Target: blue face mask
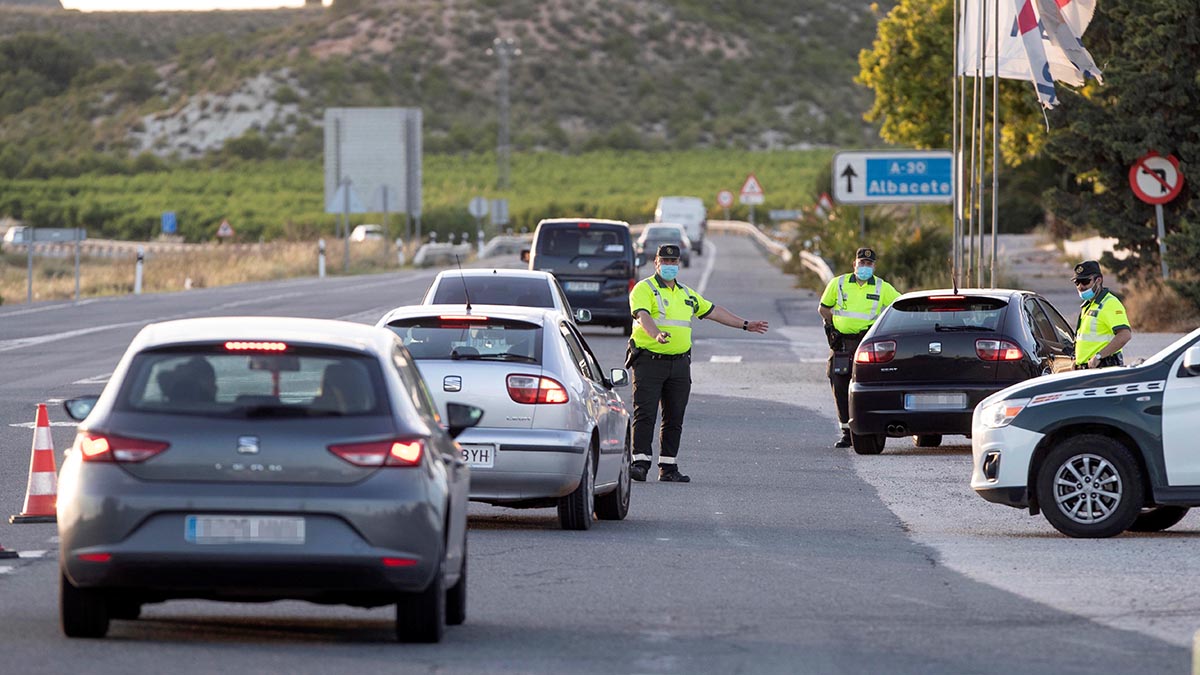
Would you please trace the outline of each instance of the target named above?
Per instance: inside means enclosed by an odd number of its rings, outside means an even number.
[[[856,268],[855,273],[858,279],[865,281],[870,279],[873,275],[873,268],[868,266],[860,266]]]
[[[679,265],[675,264],[671,265],[665,264],[660,264],[659,273],[662,278],[667,281],[675,280],[679,272]]]
[[[1080,298],[1085,301],[1090,301],[1096,295],[1095,290],[1089,288],[1089,289],[1081,291],[1079,293]]]

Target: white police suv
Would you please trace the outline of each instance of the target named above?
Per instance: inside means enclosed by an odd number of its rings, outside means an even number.
[[[1125,531],[1159,531],[1177,524],[1191,507],[1200,503],[1200,332],[1199,328],[1136,367],[1090,370],[1038,378],[1002,390],[983,400],[975,409],[972,422],[973,468],[971,487],[988,501],[1030,510],[1032,515],[1042,512],[1054,528],[1071,537],[1110,537]]]

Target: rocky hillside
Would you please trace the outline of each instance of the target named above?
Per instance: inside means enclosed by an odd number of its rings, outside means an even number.
[[[3,8],[0,17],[0,175],[49,175],[100,165],[113,158],[191,158],[203,156],[320,157],[322,111],[329,106],[415,106],[424,109],[427,152],[481,151],[495,146],[497,59],[486,52],[496,37],[513,38],[521,48],[511,67],[513,141],[516,149],[679,148],[709,146],[757,149],[872,143],[876,135],[860,118],[869,101],[866,91],[852,83],[858,51],[873,40],[877,17],[866,2],[830,0],[470,0],[338,0],[333,7],[247,12],[106,14]]]

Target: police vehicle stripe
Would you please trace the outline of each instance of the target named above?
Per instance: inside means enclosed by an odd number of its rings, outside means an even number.
[[[1041,394],[1033,397],[1027,407],[1034,407],[1052,403],[1093,398],[1100,398],[1122,396],[1134,394],[1162,392],[1166,384],[1166,380],[1134,383],[1104,387],[1096,387]]]

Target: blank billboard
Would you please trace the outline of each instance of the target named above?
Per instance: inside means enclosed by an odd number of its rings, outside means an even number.
[[[348,203],[350,213],[399,212],[419,216],[421,209],[421,110],[412,108],[328,108],[325,112],[324,192],[327,213],[342,213]],[[343,195],[337,200],[339,185],[348,184],[351,194],[348,199]]]

